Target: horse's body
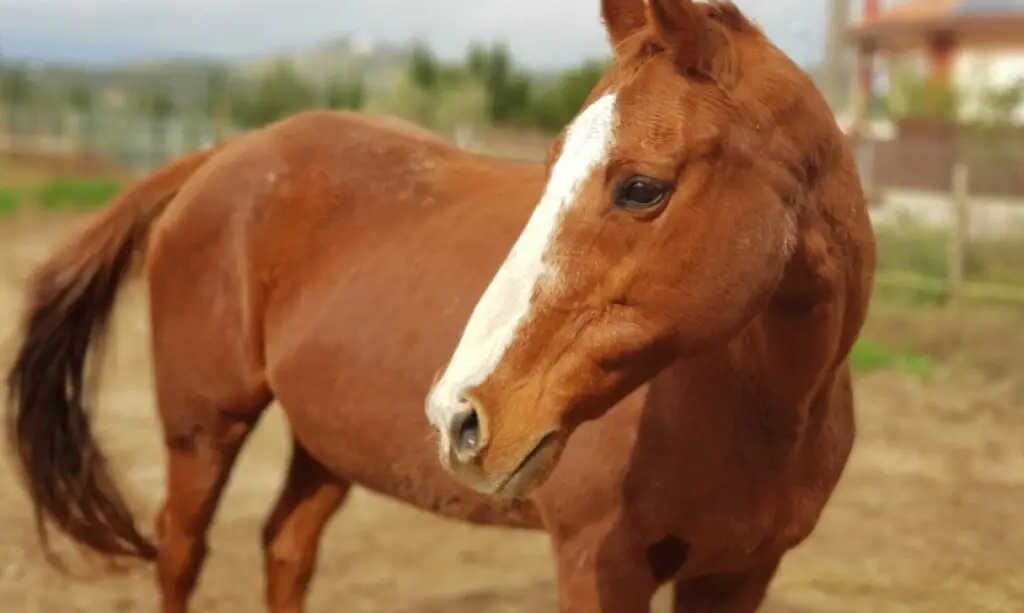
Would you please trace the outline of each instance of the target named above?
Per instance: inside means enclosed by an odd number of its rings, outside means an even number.
[[[759,606],[782,555],[811,532],[844,467],[854,436],[850,374],[844,358],[864,318],[873,262],[870,227],[849,153],[837,142],[827,183],[834,202],[801,222],[800,244],[768,306],[724,340],[675,361],[601,417],[576,426],[549,478],[521,502],[503,502],[468,489],[451,477],[437,460],[433,432],[423,414],[424,398],[454,350],[462,327],[530,216],[546,180],[544,167],[469,154],[423,131],[364,115],[315,111],[298,115],[176,163],[133,186],[45,264],[34,277],[26,337],[9,379],[15,398],[10,427],[39,514],[96,551],[157,559],[164,613],[184,612],[205,554],[206,531],[234,457],[267,405],[276,397],[285,411],[296,441],[287,483],[265,527],[268,607],[275,613],[301,610],[322,529],[354,483],[449,517],[481,523],[546,529],[554,541],[562,612],[643,612],[659,584],[675,581],[678,612],[750,613]],[[157,397],[168,449],[168,493],[157,523],[158,547],[137,532],[89,435],[81,400],[82,367],[91,330],[102,325],[131,258],[146,245]]]

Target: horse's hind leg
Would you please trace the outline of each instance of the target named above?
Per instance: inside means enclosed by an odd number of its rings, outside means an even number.
[[[185,613],[206,555],[206,537],[218,502],[238,453],[270,399],[269,393],[227,410],[223,407],[203,407],[165,392],[159,398],[164,419],[166,443],[168,452],[166,500],[156,520],[159,539],[158,576],[164,613]]]
[[[755,613],[764,602],[771,582],[778,568],[777,560],[743,573],[712,576],[677,582],[675,586],[675,613]]]
[[[207,554],[207,532],[239,451],[273,398],[262,359],[262,314],[258,291],[262,286],[254,280],[237,228],[231,225],[238,202],[229,203],[213,188],[200,187],[187,195],[179,195],[173,206],[174,213],[164,217],[151,238],[147,261],[154,381],[167,452],[167,495],[157,518],[159,545],[157,570],[163,613],[185,613]]]
[[[207,553],[207,533],[219,500],[240,449],[273,398],[260,367],[252,363],[240,339],[246,338],[233,313],[214,318],[206,305],[215,304],[224,312],[225,297],[213,293],[221,289],[217,282],[191,283],[177,277],[190,272],[183,257],[173,261],[156,258],[151,262],[151,297],[154,375],[158,410],[162,423],[167,455],[166,497],[155,526],[160,540],[157,568],[163,613],[185,613]]]
[[[292,457],[284,487],[265,525],[263,536],[266,563],[267,595],[268,610],[272,613],[301,613],[316,562],[320,537],[329,520],[343,502],[349,490],[349,484],[334,477],[322,465],[312,458],[298,441],[294,441]]]

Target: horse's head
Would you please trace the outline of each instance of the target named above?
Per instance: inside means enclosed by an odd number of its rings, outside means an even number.
[[[452,358],[429,394],[426,413],[440,433],[440,459],[455,476],[480,491],[518,496],[539,482],[554,464],[567,437],[582,421],[596,418],[675,359],[730,337],[763,310],[778,286],[794,246],[802,185],[813,180],[805,170],[808,126],[833,120],[808,78],[730,3],[672,0],[603,0],[603,16],[615,53],[614,61],[575,119],[552,144],[547,163],[547,185],[530,220],[474,310]]]

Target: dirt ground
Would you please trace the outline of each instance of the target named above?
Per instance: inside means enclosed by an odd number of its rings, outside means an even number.
[[[896,372],[863,376],[858,383],[859,437],[849,469],[815,533],[787,559],[773,587],[766,613],[1015,613],[1024,609],[1024,412],[1010,383],[965,383],[963,377],[941,372],[928,384]],[[309,603],[310,613],[342,610],[363,613],[555,611],[553,568],[544,535],[462,526],[357,489],[324,537],[319,570]],[[245,450],[224,499],[210,539],[211,552],[193,607],[197,613],[220,613],[263,610],[259,529],[281,482],[287,452],[285,424],[276,408],[265,420]],[[42,564],[23,493],[7,465],[0,474],[0,609],[12,613],[134,612],[156,610],[156,588],[150,568],[138,567],[123,575],[66,579]],[[138,503],[146,528],[163,492],[163,458],[153,410],[147,346],[148,326],[138,283],[127,291],[104,373],[98,424],[100,435]],[[68,229],[68,220],[25,215],[0,221],[0,366],[6,366],[21,302],[20,286],[27,272]],[[666,591],[656,601],[658,613],[666,611]]]

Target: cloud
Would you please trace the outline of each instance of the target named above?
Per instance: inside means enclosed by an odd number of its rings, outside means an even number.
[[[46,59],[93,61],[114,61],[167,55],[224,56],[254,55],[279,48],[299,46],[347,34],[358,34],[395,43],[417,38],[426,41],[447,58],[460,55],[471,40],[505,40],[519,60],[531,66],[562,66],[608,52],[598,14],[599,0],[130,0],[0,0],[0,48],[8,55]],[[738,0],[738,4],[763,26],[771,37],[800,62],[820,57],[825,3],[821,0]]]

